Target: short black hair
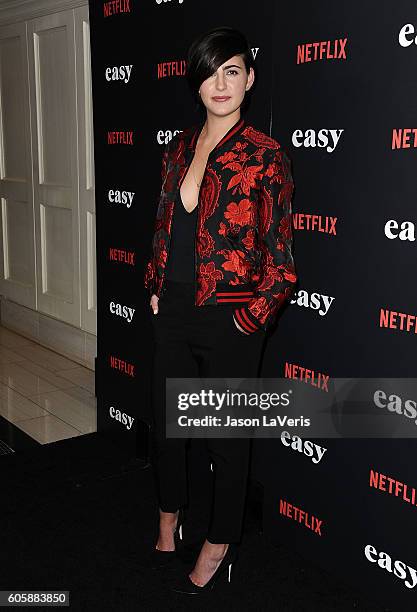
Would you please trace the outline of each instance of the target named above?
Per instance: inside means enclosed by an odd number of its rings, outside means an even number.
[[[246,38],[242,32],[229,26],[221,26],[204,33],[197,37],[192,43],[188,51],[186,70],[186,78],[194,99],[199,110],[205,110],[205,107],[198,93],[201,84],[215,72],[222,64],[235,55],[241,55],[248,74],[251,66],[254,70],[256,76],[256,68],[251,49]],[[246,94],[241,106],[241,111],[245,112],[249,105],[252,91],[257,81],[255,77],[255,82]]]

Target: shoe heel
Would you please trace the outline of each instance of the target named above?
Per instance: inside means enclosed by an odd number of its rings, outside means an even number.
[[[175,528],[174,535],[174,540],[176,545],[181,543],[182,545],[183,543],[183,525],[185,518],[185,513],[182,507],[179,511],[177,521],[177,527]]]

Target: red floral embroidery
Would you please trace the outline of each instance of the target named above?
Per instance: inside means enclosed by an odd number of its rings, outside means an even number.
[[[200,257],[206,257],[210,256],[213,251],[215,246],[215,242],[213,238],[209,233],[207,229],[203,227],[200,231],[197,237],[197,250]]]
[[[218,231],[219,234],[225,236],[227,235],[227,226],[222,222],[220,222],[220,227]]]
[[[268,305],[267,301],[265,297],[260,297],[250,305],[248,307],[250,311],[256,319],[257,318],[261,318],[264,314],[264,316],[267,315],[268,311]]]
[[[245,238],[242,239],[242,242],[245,246],[247,250],[249,250],[253,249],[255,245],[254,241],[255,237],[255,234],[253,229],[251,229],[247,231]]]
[[[281,148],[278,142],[262,132],[257,130],[250,126],[246,126],[241,135],[249,140],[249,141],[257,146],[264,146],[269,149]]]
[[[237,154],[235,152],[231,151],[228,152],[221,156],[216,160],[224,165],[231,161],[235,160],[237,158]]]
[[[226,189],[231,189],[234,187],[239,186],[242,193],[249,196],[251,188],[256,188],[256,179],[261,177],[262,165],[250,166],[243,167],[239,162],[232,162],[224,166],[235,172],[234,176],[229,181]],[[234,196],[236,189],[232,193]]]
[[[233,147],[234,150],[240,151],[242,152],[247,147],[247,143],[243,143],[239,141],[237,141]]]
[[[291,223],[292,221],[290,215],[288,215],[281,219],[279,227],[279,231],[282,240],[287,241],[291,239],[292,235],[292,228]]]
[[[234,251],[225,249],[223,250],[217,251],[217,254],[225,256],[226,261],[221,264],[224,269],[228,271],[235,272],[239,276],[245,276],[247,272],[249,266],[249,262],[245,259],[245,255],[242,251],[238,250]]]
[[[230,225],[241,225],[239,226],[249,225],[254,223],[253,218],[253,209],[251,201],[247,199],[242,199],[238,204],[234,202],[227,205],[227,209],[223,216],[229,221]]]
[[[223,274],[220,270],[216,270],[215,266],[213,262],[209,262],[208,264],[201,264],[199,268],[198,285],[196,299],[197,306],[205,302],[208,297],[215,291],[216,287],[216,280],[220,280],[223,279]]]
[[[222,185],[222,181],[215,171],[211,168],[207,168],[204,184],[200,189],[200,195],[199,204],[200,208],[199,221],[199,228],[203,227],[207,219],[212,216],[218,204],[220,192]]]

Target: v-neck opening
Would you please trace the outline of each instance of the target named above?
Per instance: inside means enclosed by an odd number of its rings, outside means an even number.
[[[211,156],[217,153],[218,149],[236,133],[242,129],[246,124],[245,118],[242,115],[229,130],[225,133],[221,139],[210,152],[207,157],[206,165],[204,169],[203,178],[206,172]],[[199,124],[193,135],[189,144],[190,149],[193,151],[193,158],[195,153],[198,140],[206,120],[205,120]],[[196,205],[191,212],[187,211],[182,200],[180,189],[191,168],[192,161],[189,165],[178,190],[181,203],[186,213],[191,215],[198,206],[198,203],[201,186],[200,186]]]
[[[187,215],[192,215],[195,210],[196,210],[198,206],[198,202],[195,206],[192,210],[193,211],[188,211],[185,207],[183,201],[180,190],[182,188],[180,187],[178,191],[179,197],[179,202],[181,205],[184,211]]]

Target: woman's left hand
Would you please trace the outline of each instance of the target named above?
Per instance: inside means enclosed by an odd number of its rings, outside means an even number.
[[[247,332],[241,328],[239,324],[237,323],[235,318],[233,314],[233,320],[236,326],[240,331],[246,335],[249,335],[249,332]]]

